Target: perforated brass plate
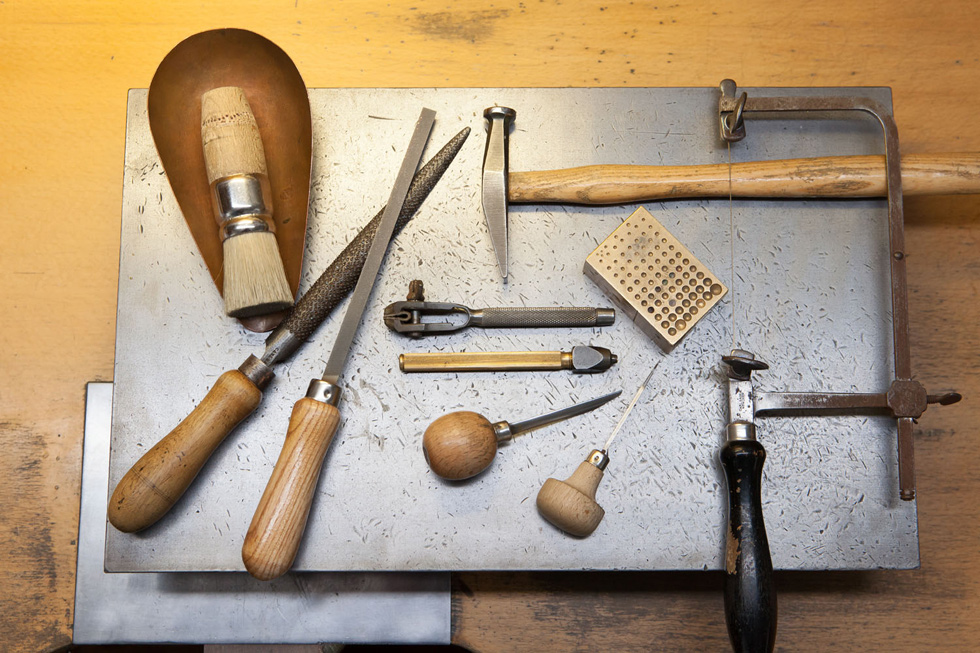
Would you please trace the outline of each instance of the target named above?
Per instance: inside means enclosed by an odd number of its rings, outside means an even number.
[[[665,351],[670,351],[728,291],[713,273],[709,270],[657,220],[645,209],[640,207],[587,257],[584,270],[586,275],[596,283],[608,297]]]

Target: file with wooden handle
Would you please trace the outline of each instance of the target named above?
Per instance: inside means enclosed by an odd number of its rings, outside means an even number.
[[[311,382],[307,395],[294,406],[284,447],[255,512],[242,548],[242,559],[247,570],[257,579],[270,580],[283,574],[291,567],[301,544],[323,459],[339,423],[340,377],[394,231],[397,220],[435,119],[435,112],[424,108],[415,125],[413,135],[395,181],[389,200],[369,250],[322,377]]]
[[[274,376],[273,366],[286,360],[307,340],[330,313],[354,288],[384,214],[383,209],[358,234],[320,276],[266,341],[265,350],[261,357],[249,356],[239,369],[227,372],[220,377],[202,403],[176,428],[141,458],[116,486],[108,510],[108,519],[113,526],[124,532],[134,532],[149,527],[161,518],[186,491],[206,461],[225,437],[258,406],[264,388]],[[470,128],[464,128],[427,162],[413,179],[395,227],[396,233],[407,224],[442,177],[463,146],[470,132]]]

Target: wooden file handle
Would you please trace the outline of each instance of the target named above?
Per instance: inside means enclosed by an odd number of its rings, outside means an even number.
[[[242,558],[245,566],[251,575],[261,580],[270,580],[281,576],[291,567],[302,540],[324,457],[338,427],[340,414],[336,406],[305,397],[294,404],[284,445],[246,534],[242,550]]]
[[[139,459],[117,485],[108,503],[108,519],[113,526],[124,532],[134,532],[149,527],[165,515],[187,489],[216,448],[234,428],[258,406],[263,393],[239,370],[231,370],[222,374],[200,404],[175,428]]]
[[[666,166],[598,165],[556,170],[509,173],[509,200],[514,203],[563,203],[595,205],[700,197],[729,197],[729,165],[725,164]],[[737,197],[776,197],[799,198],[835,197],[885,197],[885,156],[842,156],[735,163],[731,167],[731,193]],[[902,185],[904,195],[972,194],[980,192],[980,153],[952,153],[948,154],[909,154],[902,157]]]

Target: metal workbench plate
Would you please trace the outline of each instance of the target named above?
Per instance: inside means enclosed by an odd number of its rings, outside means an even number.
[[[480,306],[609,305],[602,293],[582,272],[585,258],[635,207],[520,206],[510,209],[510,283],[502,285],[479,202],[485,107],[500,103],[518,110],[510,145],[511,170],[551,169],[598,163],[686,164],[727,162],[729,153],[718,137],[716,89],[315,89],[310,92],[314,123],[314,174],[304,289],[383,204],[399,160],[397,144],[423,104],[439,112],[426,158],[465,125],[474,132],[448,173],[391,248],[345,373],[341,428],[327,457],[297,568],[314,570],[586,569],[712,569],[721,567],[725,516],[724,480],[718,459],[725,424],[726,386],[719,357],[731,347],[733,305],[741,344],[772,365],[754,378],[760,390],[885,391],[891,378],[888,257],[884,201],[735,201],[736,252],[733,284],[728,201],[649,202],[645,207],[731,288],[728,294],[668,356],[627,319],[603,329],[472,330],[417,342],[392,335],[382,323],[384,305],[404,297],[410,279],[424,279],[428,299]],[[262,348],[262,338],[221,317],[220,302],[179,214],[145,126],[145,92],[131,92],[125,178],[111,467],[112,483],[198,403],[218,376]],[[894,421],[883,416],[760,418],[759,437],[768,450],[763,504],[775,566],[786,569],[908,568],[918,565],[916,505],[898,500]],[[239,570],[242,539],[281,448],[290,409],[321,371],[343,312],[338,309],[291,362],[280,367],[258,411],[228,438],[172,513],[140,535],[108,531],[105,563],[110,570]],[[451,410],[474,410],[493,420],[518,420],[620,388],[627,398],[658,361],[658,371],[611,452],[612,461],[597,496],[607,515],[593,536],[583,540],[559,533],[535,512],[535,495],[548,476],[566,477],[610,432],[627,400],[623,397],[594,412],[521,437],[501,449],[490,470],[466,483],[446,483],[429,472],[421,451],[421,433],[433,419]],[[621,361],[607,373],[591,376],[556,373],[401,374],[396,359],[402,351],[551,350],[588,342],[610,347]],[[731,149],[736,161],[883,152],[878,126],[870,117],[846,120],[752,120],[748,138]],[[890,107],[887,89],[766,90],[766,94],[866,94]]]
[[[450,576],[446,573],[325,573],[291,574],[272,582],[260,582],[243,573],[106,573],[103,568],[112,384],[90,383],[87,390],[73,641],[78,644],[171,643],[314,643],[327,642],[450,643]]]

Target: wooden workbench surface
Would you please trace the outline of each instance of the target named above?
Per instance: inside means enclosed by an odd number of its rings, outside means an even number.
[[[0,427],[4,448],[0,463],[0,649],[34,651],[63,647],[71,636],[85,382],[112,377],[126,90],[147,86],[158,63],[175,44],[192,33],[218,27],[251,28],[278,43],[292,57],[309,86],[711,86],[727,76],[746,86],[891,85],[903,152],[980,151],[976,115],[980,102],[980,6],[973,0],[926,4],[910,0],[881,3],[784,2],[707,3],[459,2],[210,2],[104,3],[8,0],[0,5],[0,205],[5,233],[0,250],[0,304],[7,318],[0,332]],[[975,648],[980,629],[980,501],[976,431],[979,412],[977,297],[980,286],[980,197],[909,199],[906,210],[913,364],[917,376],[929,389],[958,389],[967,397],[960,405],[926,412],[916,432],[922,569],[911,572],[777,574],[780,605],[779,647],[788,650],[950,650]],[[475,650],[726,650],[720,574],[568,574],[459,574],[454,581],[454,641]]]

